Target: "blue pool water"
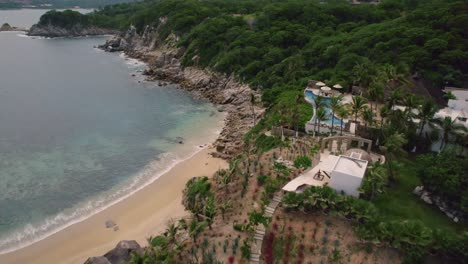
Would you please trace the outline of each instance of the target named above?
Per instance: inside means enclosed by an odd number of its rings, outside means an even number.
[[[328,118],[327,120],[321,122],[331,125],[333,124],[335,126],[341,126],[342,124],[344,125],[343,121],[337,117],[333,115],[332,115],[330,107],[331,98],[327,97],[324,98],[325,104],[325,108]],[[305,91],[305,94],[309,101],[313,103],[317,95],[316,95],[311,91]],[[315,117],[314,120],[312,121],[315,121]],[[331,118],[332,116],[333,118],[333,119]]]

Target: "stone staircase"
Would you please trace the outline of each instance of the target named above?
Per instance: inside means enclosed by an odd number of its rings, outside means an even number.
[[[265,227],[261,224],[257,226],[257,227],[254,234],[254,242],[252,245],[252,251],[250,259],[250,263],[255,264],[259,264],[260,262],[261,253],[263,240],[266,232]],[[264,216],[268,217],[272,217],[276,209],[281,202],[282,198],[283,195],[282,195],[281,191],[274,195],[273,199],[265,209],[265,211]]]

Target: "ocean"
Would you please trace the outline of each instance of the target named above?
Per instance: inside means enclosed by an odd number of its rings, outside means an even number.
[[[174,85],[160,86],[153,82],[146,82],[141,74],[145,67],[144,63],[127,58],[121,54],[109,54],[93,47],[105,41],[105,37],[68,38],[52,39],[27,37],[22,32],[0,32],[0,253],[9,252],[37,241],[93,214],[130,195],[156,179],[175,164],[191,156],[217,137],[224,118],[212,104],[195,100],[191,96]],[[12,26],[29,27],[47,10],[1,10],[0,23],[9,22]]]

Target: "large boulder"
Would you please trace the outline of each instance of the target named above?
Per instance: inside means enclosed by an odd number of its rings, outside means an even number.
[[[108,259],[103,256],[98,256],[100,257],[91,257],[87,259],[89,260],[86,260],[85,264],[111,264]]]
[[[123,240],[118,243],[116,247],[104,255],[105,258],[112,264],[123,264],[130,260],[131,260],[133,252],[134,253],[139,254],[143,254],[143,250],[139,244],[134,240]]]
[[[8,23],[5,23],[0,27],[0,31],[7,31],[12,30],[12,28]]]

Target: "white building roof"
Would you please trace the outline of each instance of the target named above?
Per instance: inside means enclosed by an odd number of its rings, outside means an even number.
[[[342,156],[329,155],[316,166],[300,175],[296,178],[292,180],[283,187],[282,190],[290,192],[294,192],[298,190],[298,188],[304,185],[313,186],[323,186],[329,183],[330,179],[326,176],[323,177],[323,180],[314,179],[314,177],[319,171],[324,172],[331,176],[333,172],[338,172],[362,179],[364,176],[368,163],[367,161],[356,158],[353,158],[341,155]]]
[[[313,186],[322,186],[329,182],[329,178],[324,175],[323,180],[314,179],[314,177],[319,171],[324,171],[330,175],[334,167],[336,162],[339,158],[338,156],[330,155],[327,157],[316,166],[303,173],[285,185],[282,189],[289,192],[296,191],[299,187],[304,185]]]
[[[338,172],[349,175],[355,177],[362,178],[364,177],[368,162],[367,161],[356,158],[340,155],[334,166],[333,170],[334,172]]]
[[[456,100],[458,100],[464,101],[468,100],[468,90],[466,89],[454,89],[450,91],[454,96],[455,94]]]
[[[456,100],[450,99],[448,102],[448,107],[455,110],[464,110],[468,111],[468,100]]]
[[[465,119],[468,118],[468,89],[449,87],[445,87],[445,92],[451,92],[457,99],[449,99],[448,106],[443,109],[439,110],[435,115],[435,117],[442,118],[449,117],[453,120],[456,120],[456,124],[461,124],[468,128],[468,120]]]

